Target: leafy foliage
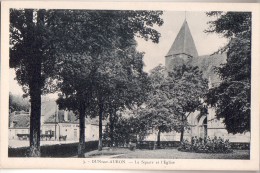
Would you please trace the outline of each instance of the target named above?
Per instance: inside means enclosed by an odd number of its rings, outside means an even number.
[[[237,34],[242,33],[246,31],[250,31],[251,29],[251,13],[249,12],[228,12],[214,11],[212,12],[207,12],[206,14],[210,17],[217,17],[217,19],[213,21],[209,21],[208,24],[209,24],[209,28],[205,31],[207,32],[212,33],[217,33],[222,35],[227,38],[237,37],[236,36]]]
[[[117,116],[114,122],[113,136],[114,140],[114,146],[123,146],[130,143],[131,142],[135,143],[140,140],[142,140],[145,136],[147,132],[142,129],[144,129],[146,125],[145,121],[141,121],[140,119],[132,117],[128,117],[120,116],[121,115]],[[104,140],[109,141],[111,140],[110,137],[111,129],[109,128],[110,124],[108,124],[104,132]]]
[[[176,66],[173,70],[166,72],[165,68],[160,65],[154,68],[151,72],[150,76],[152,83],[152,89],[148,98],[146,103],[145,101],[145,108],[140,112],[143,116],[151,127],[155,127],[161,132],[169,132],[173,130],[183,133],[185,128],[189,128],[189,125],[187,119],[190,114],[195,111],[204,108],[201,99],[207,91],[207,81],[202,76],[202,72],[198,70],[198,67],[182,64],[184,65]]]
[[[129,94],[139,85],[137,81],[145,80],[146,74],[142,71],[143,65],[143,55],[135,50],[136,44],[134,38],[135,34],[146,39],[150,39],[154,42],[158,42],[160,35],[157,31],[151,28],[155,24],[160,26],[164,22],[158,17],[163,13],[156,11],[93,11],[71,10],[59,10],[54,13],[62,17],[58,18],[65,27],[58,31],[56,30],[57,34],[61,32],[68,41],[62,47],[65,52],[68,52],[68,55],[61,53],[66,60],[59,65],[61,70],[60,76],[64,76],[63,77],[59,86],[65,95],[71,95],[75,93],[75,89],[79,94],[79,91],[85,92],[89,91],[93,96],[97,98],[100,96],[112,96],[111,92],[116,91],[122,93],[116,93],[117,97],[120,95],[125,94],[125,90],[128,85]],[[133,100],[140,93],[137,93],[127,101]],[[76,38],[75,36],[75,29],[79,31]],[[142,91],[141,87],[138,91]]]
[[[195,111],[202,107],[202,103],[201,99],[207,91],[208,83],[206,79],[204,79],[202,73],[197,66],[192,66],[188,64],[187,65],[183,65],[175,68],[174,70],[170,71],[168,76],[169,82],[170,91],[173,95],[174,100],[177,104],[176,109],[175,109],[178,114],[188,116],[189,114],[190,113]]]
[[[226,128],[229,133],[241,133],[250,131],[250,102],[251,98],[250,94],[251,88],[251,13],[245,12],[219,12],[215,14],[219,17],[215,20],[210,22],[210,27],[209,32],[215,32],[224,36],[228,38],[229,40],[228,44],[218,51],[227,51],[227,62],[220,67],[216,69],[216,73],[221,77],[222,81],[219,86],[211,89],[207,95],[206,102],[216,108],[216,115],[218,119],[223,118]],[[206,13],[210,16],[214,15],[211,13]]]
[[[67,42],[60,46],[63,51],[59,54],[64,61],[58,65],[59,72],[56,78],[59,80],[58,85],[62,93],[59,98],[58,102],[60,106],[63,106],[78,112],[82,120],[88,114],[93,117],[99,114],[99,149],[102,149],[102,119],[104,119],[110,114],[111,128],[116,114],[114,112],[130,108],[136,104],[140,104],[145,98],[145,93],[149,88],[147,75],[143,70],[143,53],[136,51],[136,45],[135,36],[143,37],[146,40],[151,39],[154,43],[158,42],[160,35],[157,31],[152,28],[154,24],[161,26],[163,22],[159,16],[163,13],[158,11],[92,11],[70,10],[64,10],[55,12],[62,17],[59,18],[66,29],[65,31],[64,28],[56,33],[66,36]],[[68,17],[74,20],[67,20]]]
[[[40,67],[41,76],[37,79],[42,93],[53,92],[55,91],[55,87],[52,84],[51,78],[54,74],[55,70],[55,65],[57,60],[54,53],[54,39],[55,37],[53,32],[51,32],[53,26],[50,24],[48,19],[51,13],[45,10],[35,10],[31,9],[23,10],[11,9],[10,12],[10,67],[15,69],[16,75],[16,79],[20,85],[22,85],[25,96],[28,96],[31,88],[30,86],[34,81],[33,77],[36,71],[37,66],[40,62],[41,68]]]
[[[203,138],[192,137],[191,142],[187,141],[189,140],[184,140],[180,145],[178,148],[179,151],[191,152],[202,153],[231,153],[232,151],[230,143],[228,140],[225,140],[219,137],[220,138],[215,137],[212,139],[209,137],[202,139]]]
[[[169,90],[165,76],[165,68],[161,65],[158,66],[151,70],[150,77],[149,75],[152,85],[152,90],[151,90],[147,100],[144,104],[144,108],[141,108],[141,109],[140,113],[143,119],[145,119],[148,125],[147,130],[150,128],[155,128],[161,131],[162,132],[168,132],[172,131],[174,127],[178,124],[179,120],[175,113],[171,103]]]
[[[9,111],[13,112],[14,111],[25,111],[29,112],[30,104],[28,99],[22,98],[23,97],[16,95],[11,94],[13,93],[9,93]]]

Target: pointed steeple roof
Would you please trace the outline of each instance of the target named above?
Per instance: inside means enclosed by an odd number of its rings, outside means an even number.
[[[169,51],[166,56],[166,57],[179,54],[185,54],[193,57],[197,57],[198,55],[198,53],[193,39],[187,22],[186,19],[185,20],[178,34]]]

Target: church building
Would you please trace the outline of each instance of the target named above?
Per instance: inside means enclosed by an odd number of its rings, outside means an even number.
[[[169,70],[173,68],[177,65],[188,63],[194,66],[198,66],[202,72],[204,78],[208,79],[208,87],[210,88],[218,85],[221,81],[218,75],[214,71],[214,67],[218,67],[222,64],[226,63],[227,54],[222,54],[206,55],[200,56],[198,52],[189,27],[188,23],[185,19],[173,43],[165,57],[165,62],[166,70]],[[208,115],[201,115],[199,111],[195,111],[188,117],[188,121],[190,126],[190,130],[186,130],[184,134],[184,139],[191,139],[192,136],[195,136],[203,138],[206,136],[208,136],[212,138],[216,137],[220,137],[225,139],[229,139],[230,142],[243,142],[247,143],[250,142],[250,133],[238,134],[234,135],[228,133],[222,120],[217,120],[215,115],[215,111],[213,107],[208,107]],[[180,133],[172,132],[170,133],[165,133],[161,134],[161,141],[180,141]],[[156,133],[152,134],[148,140],[156,139]]]

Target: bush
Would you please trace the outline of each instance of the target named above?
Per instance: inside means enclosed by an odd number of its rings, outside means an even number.
[[[138,141],[137,144],[137,148],[140,149],[148,149],[152,150],[156,148],[156,141]],[[171,148],[176,148],[180,146],[180,141],[160,141],[160,149]]]
[[[130,148],[131,151],[134,151],[136,148],[136,143],[131,143],[129,148]]]
[[[243,150],[250,150],[250,143],[236,142],[232,143],[231,142],[231,147],[232,149]]]
[[[215,137],[212,139],[209,137],[202,139],[203,138],[192,137],[191,142],[187,141],[189,140],[184,140],[178,148],[179,151],[189,152],[204,153],[228,153],[232,152],[231,146],[229,141],[227,140],[224,141],[223,139],[219,137],[220,138]]]

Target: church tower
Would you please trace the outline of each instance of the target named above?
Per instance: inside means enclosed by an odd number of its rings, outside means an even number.
[[[165,65],[167,70],[171,70],[175,65],[186,63],[190,59],[194,57],[198,57],[198,53],[192,36],[187,22],[186,19],[185,20],[179,32],[172,45],[170,49],[165,57]]]

